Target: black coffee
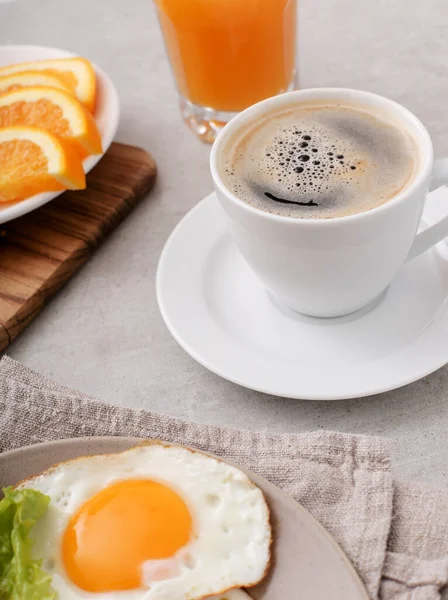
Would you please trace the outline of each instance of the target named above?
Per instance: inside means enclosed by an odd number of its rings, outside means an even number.
[[[416,148],[410,135],[406,130],[362,109],[327,103],[292,107],[272,112],[251,124],[231,140],[224,152],[226,159],[221,169],[224,182],[235,195],[256,208],[283,216],[302,218],[333,218],[363,212],[387,202],[408,186],[413,178],[417,162]]]

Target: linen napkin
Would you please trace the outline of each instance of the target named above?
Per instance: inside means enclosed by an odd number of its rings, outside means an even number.
[[[105,435],[148,437],[189,445],[217,454],[256,472],[284,490],[309,510],[334,537],[353,563],[373,600],[440,600],[443,588],[448,585],[448,492],[421,485],[394,481],[391,471],[391,447],[388,441],[380,438],[331,432],[316,432],[297,435],[233,430],[211,425],[200,425],[148,412],[123,408],[102,403],[89,396],[61,386],[5,356],[0,363],[0,452],[39,442],[71,437]]]

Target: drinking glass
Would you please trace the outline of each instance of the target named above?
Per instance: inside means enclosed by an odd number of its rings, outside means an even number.
[[[261,100],[295,88],[296,70],[296,12],[297,0],[154,0],[168,55],[179,94],[181,115],[188,126],[204,141],[213,142],[218,132],[236,113]]]

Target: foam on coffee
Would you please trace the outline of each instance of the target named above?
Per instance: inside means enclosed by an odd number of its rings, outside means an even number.
[[[360,108],[327,103],[305,106],[299,105],[271,112],[249,125],[230,141],[223,153],[226,157],[221,169],[224,182],[235,195],[256,208],[283,216],[303,218],[328,218],[344,216],[365,211],[387,202],[410,184],[414,176],[417,160],[415,144],[406,130]]]

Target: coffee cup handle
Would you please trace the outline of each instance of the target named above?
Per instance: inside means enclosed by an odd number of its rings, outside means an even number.
[[[406,262],[415,258],[448,236],[448,215],[436,223],[416,235],[414,242],[407,257]],[[448,183],[448,157],[435,161],[430,184],[429,191],[433,191],[443,185]]]

